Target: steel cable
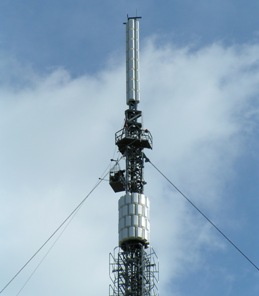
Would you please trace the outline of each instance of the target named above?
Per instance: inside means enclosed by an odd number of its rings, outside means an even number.
[[[220,235],[224,237],[240,254],[253,266],[255,267],[257,271],[259,271],[259,267],[240,249],[225,233],[211,221],[212,220],[208,218],[208,216],[203,213],[187,196],[175,185],[174,186],[173,182],[160,170],[145,156],[146,162],[148,162],[165,178],[175,189],[177,191],[196,209],[217,231]]]
[[[74,217],[86,200],[100,184],[108,174],[110,172],[106,170],[110,167],[110,163],[109,165],[105,170],[102,175],[102,176],[96,184],[92,189],[78,205],[67,217],[56,229],[49,237],[41,246],[19,270],[9,281],[2,289],[0,292],[0,294],[5,291],[5,290],[14,280],[25,268],[37,255],[47,244],[55,235],[64,225],[70,218],[72,219],[68,222],[70,223]],[[58,239],[59,239],[63,232],[61,234],[54,243],[51,247],[49,251],[50,251]],[[122,157],[116,161],[118,164]],[[45,256],[42,261],[43,261],[48,254],[48,251]],[[31,275],[30,277],[34,274],[36,270],[35,270],[34,270]],[[37,265],[36,269],[39,267]],[[27,283],[26,281],[25,286]]]

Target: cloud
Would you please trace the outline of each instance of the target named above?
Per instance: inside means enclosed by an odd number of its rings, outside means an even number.
[[[258,125],[258,121],[251,117],[250,112],[258,112],[258,45],[226,48],[217,43],[193,52],[191,48],[175,48],[171,46],[159,47],[152,43],[147,45],[146,54],[142,59],[142,85],[145,102],[144,110],[148,117],[147,121],[155,139],[153,159],[166,175],[205,212],[222,227],[227,225],[227,219],[222,216],[221,212],[223,207],[229,206],[226,200],[228,183],[237,178],[238,173],[234,169],[236,163],[240,157],[248,152],[246,146],[249,142]],[[160,255],[162,280],[169,283],[173,276],[181,272],[186,274],[194,265],[197,269],[202,261],[202,250],[218,248],[222,250],[224,242],[214,237],[215,233],[205,222],[200,220],[197,214],[192,212],[189,205],[182,205],[183,201],[179,202],[179,194],[175,194],[160,179],[156,182],[151,182],[150,194],[156,192],[153,202],[156,216],[152,224],[155,229],[152,235],[159,233],[157,241],[164,242],[159,244],[158,249],[163,250]],[[151,180],[158,179],[157,175],[152,174]],[[167,291],[162,289],[165,295],[169,295]],[[229,203],[234,202],[228,197]],[[171,264],[166,263],[171,258]]]
[[[1,162],[0,178],[1,220],[1,267],[1,286],[3,286],[49,235],[92,188],[104,170],[109,164],[109,160],[117,155],[114,149],[114,133],[122,127],[125,106],[124,93],[124,64],[117,64],[113,68],[110,61],[109,66],[94,76],[71,77],[68,71],[61,69],[43,75],[19,68],[20,76],[15,75],[15,84],[11,78],[0,88]],[[230,205],[224,200],[227,183],[239,176],[234,167],[240,156],[247,153],[247,143],[257,127],[259,71],[258,66],[259,45],[234,46],[226,48],[219,43],[195,50],[189,47],[177,48],[170,44],[159,46],[158,41],[150,40],[144,46],[141,58],[141,103],[139,108],[143,110],[145,126],[154,136],[154,150],[146,152],[150,159],[198,205],[216,221],[228,222],[221,209]],[[56,295],[99,295],[107,293],[110,281],[108,275],[108,254],[117,245],[117,200],[119,196],[114,194],[105,180],[89,198],[24,290],[25,295]],[[180,276],[191,274],[206,260],[205,252],[225,252],[226,245],[199,216],[170,186],[147,162],[146,167],[146,194],[150,197],[152,206],[151,219],[151,242],[160,258],[160,294],[171,295],[172,281]],[[36,261],[9,286],[7,294],[16,294],[26,280]],[[4,71],[11,77],[7,64],[1,68],[1,78]],[[25,78],[27,83],[18,83]]]

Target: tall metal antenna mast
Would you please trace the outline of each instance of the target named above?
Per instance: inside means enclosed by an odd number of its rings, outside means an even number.
[[[140,101],[139,80],[139,21],[140,17],[127,17],[126,28],[126,101],[128,108],[125,112],[125,120],[124,127],[115,134],[115,142],[120,152],[125,159],[125,169],[120,168],[117,161],[110,173],[110,184],[115,192],[120,192],[125,191],[125,195],[119,198],[119,245],[110,256],[110,277],[112,281],[109,292],[109,296],[159,296],[157,287],[158,279],[158,261],[154,250],[149,246],[150,236],[150,216],[149,218],[150,204],[149,199],[144,193],[144,166],[145,156],[143,152],[145,148],[152,149],[152,137],[150,132],[142,127],[142,112],[137,108]]]

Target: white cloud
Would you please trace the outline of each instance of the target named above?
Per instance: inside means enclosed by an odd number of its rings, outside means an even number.
[[[33,77],[26,84],[12,89],[12,84],[5,85],[0,89],[1,161],[0,175],[1,179],[1,250],[1,287],[5,284],[10,278],[79,202],[93,186],[113,157],[114,145],[114,133],[122,127],[125,106],[124,96],[124,64],[104,70],[94,77],[86,76],[72,79],[67,71],[59,69],[48,75],[23,75]],[[141,89],[142,99],[140,107],[143,111],[146,127],[153,133],[155,150],[147,152],[153,162],[197,204],[213,218],[226,219],[220,212],[223,206],[224,191],[227,183],[237,176],[233,167],[239,156],[246,153],[245,141],[252,133],[257,123],[252,115],[258,112],[258,93],[259,71],[258,67],[259,45],[225,48],[218,43],[195,51],[186,48],[175,48],[170,45],[158,47],[154,41],[145,45],[141,58]],[[102,295],[108,294],[108,254],[117,244],[117,198],[105,180],[89,199],[24,290],[24,295]],[[146,164],[147,193],[152,201],[152,242],[160,260],[160,294],[171,295],[167,288],[173,278],[194,271],[205,260],[202,256],[204,248],[212,252],[224,250],[225,246],[210,228],[150,166]],[[28,275],[27,271],[9,286],[6,295],[17,293]],[[7,66],[0,71],[9,71]]]

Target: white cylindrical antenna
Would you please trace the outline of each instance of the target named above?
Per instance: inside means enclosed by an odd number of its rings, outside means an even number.
[[[127,96],[126,100],[128,105],[133,102],[137,104],[140,100],[139,87],[139,22],[138,17],[134,18],[128,18],[126,25],[126,96]]]
[[[142,243],[147,246],[149,244],[150,236],[150,220],[149,215],[150,203],[148,197],[143,194],[137,193],[128,193],[119,199],[119,242],[120,246],[128,242],[133,240],[133,241]]]

